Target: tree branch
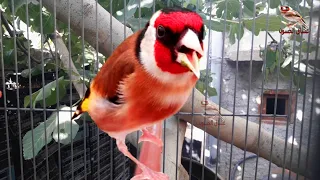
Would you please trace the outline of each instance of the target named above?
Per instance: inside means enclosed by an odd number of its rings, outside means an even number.
[[[1,20],[6,29],[11,37],[14,38],[12,37],[16,36],[16,31],[12,25],[13,31],[11,29],[9,25],[9,23],[6,18],[5,18],[2,10],[0,10],[1,18]],[[26,49],[21,42],[17,39],[16,38],[16,43],[19,49],[27,56],[28,56],[28,53]],[[36,59],[32,56],[30,55],[31,60],[39,64],[41,63],[41,60]]]
[[[234,121],[234,128],[232,128],[233,116],[225,116],[220,118],[220,116],[216,116],[216,118],[206,118],[206,123],[204,123],[204,117],[195,115],[193,120],[193,124],[200,129],[204,130],[204,124],[210,124],[206,126],[206,132],[224,141],[230,143],[232,142],[232,129],[234,129],[234,145],[243,150],[246,150],[256,154],[259,150],[259,156],[266,159],[279,166],[284,167],[293,171],[308,177],[310,175],[309,169],[305,169],[305,166],[298,166],[300,162],[300,164],[306,164],[306,152],[307,152],[305,148],[301,148],[301,158],[298,162],[299,146],[294,146],[292,150],[290,145],[287,148],[287,152],[284,156],[284,150],[286,141],[284,139],[274,136],[273,143],[273,150],[272,155],[270,150],[272,138],[272,133],[269,132],[261,128],[260,137],[260,145],[258,150],[258,132],[259,126],[255,123],[250,121],[248,122],[247,143],[246,147],[245,141],[246,133],[245,135],[246,124],[246,120],[240,117],[235,116]],[[202,103],[205,97],[199,90],[195,90],[194,99],[194,113],[205,113],[205,110]],[[192,112],[192,100],[191,95],[188,100],[182,108],[181,111],[184,112]],[[192,123],[192,116],[188,115],[180,115],[180,117],[190,123]],[[223,121],[224,125],[220,125],[220,134],[218,134],[218,126],[212,125],[211,124],[215,124],[219,119]],[[231,112],[221,107],[221,114],[232,114]],[[293,149],[292,165],[290,168],[290,153]],[[220,107],[212,102],[208,101],[209,105],[217,108]],[[216,114],[216,112],[212,110],[207,110],[206,113],[210,114]],[[285,160],[285,164],[283,164],[284,158],[286,156]]]
[[[82,28],[84,31],[84,38],[92,47],[96,48],[97,40],[99,45],[98,51],[107,57],[111,54],[116,47],[124,40],[124,28],[126,28],[126,37],[130,36],[133,33],[131,29],[126,27],[109,13],[102,7],[98,3],[96,8],[96,0],[83,0],[83,5],[76,0],[60,0],[58,4],[51,0],[42,0],[43,6],[47,8],[51,13],[56,12],[57,19],[67,24],[68,24],[69,20],[69,10],[70,12],[70,25],[72,29],[78,36],[82,36]],[[95,37],[98,32],[98,38]],[[98,15],[96,17],[96,10],[97,12]],[[98,27],[95,25],[98,24]],[[112,19],[112,21],[109,20]]]
[[[55,41],[55,48],[57,51],[59,55],[59,59],[60,59],[65,69],[68,69],[67,72],[68,73],[71,80],[80,97],[80,98],[84,97],[87,87],[82,83],[81,82],[81,76],[77,70],[71,58],[69,58],[69,52],[61,37],[57,31],[56,34],[49,37],[54,43]],[[77,75],[73,75],[74,72]],[[70,67],[70,71],[69,69]]]

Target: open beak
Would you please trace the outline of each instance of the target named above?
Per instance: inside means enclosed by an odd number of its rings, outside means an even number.
[[[184,46],[189,49],[193,50],[192,54],[187,54],[182,52],[178,52],[177,62],[178,62],[183,66],[185,66],[193,72],[197,78],[200,78],[199,59],[197,54],[198,52],[201,56],[201,59],[204,55],[204,52],[200,44],[199,38],[198,37],[192,30],[188,29],[187,32],[186,32],[178,43],[177,46],[180,47]]]

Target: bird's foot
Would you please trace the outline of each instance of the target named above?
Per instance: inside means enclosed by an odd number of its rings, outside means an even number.
[[[201,115],[206,118],[208,118],[206,119],[215,122],[213,123],[218,123],[219,119],[221,119],[221,115],[220,112],[217,107],[207,101],[201,101],[201,105],[207,110],[211,110],[216,111],[218,112],[218,116],[214,115],[213,116],[211,115]]]
[[[130,179],[132,180],[169,180],[169,177],[165,174],[161,172],[156,172],[146,167],[146,168],[141,174],[135,175],[135,176]]]
[[[142,130],[142,134],[140,138],[139,139],[138,143],[145,141],[149,141],[149,142],[153,143],[161,148],[163,147],[163,143],[162,140],[151,133],[149,131],[147,128],[143,128]]]
[[[158,172],[154,171],[143,164],[133,156],[132,155],[128,150],[126,145],[124,143],[124,138],[115,138],[116,140],[117,146],[120,152],[121,152],[126,156],[129,158],[141,169],[142,173],[137,175],[130,179],[133,180],[169,180],[169,177],[165,174],[161,172]]]

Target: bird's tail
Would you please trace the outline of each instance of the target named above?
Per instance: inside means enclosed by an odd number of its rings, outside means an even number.
[[[73,120],[77,117],[83,113],[88,111],[88,105],[90,93],[90,88],[88,88],[85,94],[85,95],[81,101],[79,101],[78,105],[77,103],[77,108],[71,119],[72,120]]]
[[[308,26],[302,18],[300,22],[300,23],[303,29],[307,31],[309,30],[309,27]]]

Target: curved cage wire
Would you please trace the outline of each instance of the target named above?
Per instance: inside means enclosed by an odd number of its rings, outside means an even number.
[[[118,150],[115,140],[99,129],[87,114],[82,115],[77,121],[70,121],[76,105],[83,96],[98,71],[114,50],[124,39],[144,28],[153,13],[165,7],[185,7],[200,14],[206,27],[204,45],[206,58],[200,62],[201,76],[186,103],[179,113],[163,122],[162,172],[168,175],[170,179],[271,179],[318,179],[318,171],[317,166],[319,147],[318,139],[320,106],[320,86],[318,78],[320,73],[319,36],[320,2],[315,0],[288,1],[234,0],[96,0],[58,0],[28,0],[24,1],[0,0],[1,44],[0,138],[1,148],[0,179],[109,179],[116,180],[133,178],[135,171],[135,164]],[[131,153],[139,159],[141,149],[137,139],[142,135],[137,132],[127,136],[126,143]]]

